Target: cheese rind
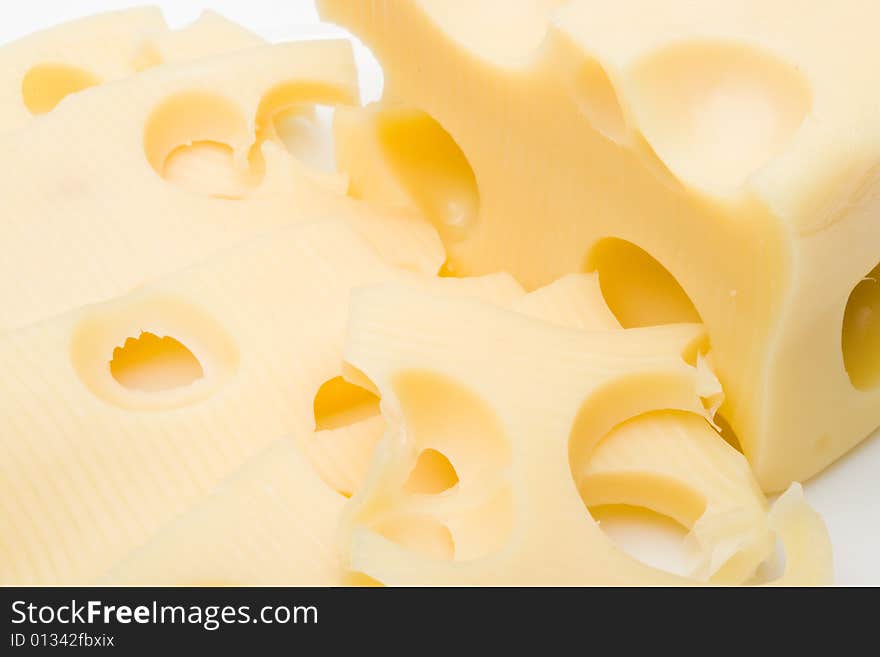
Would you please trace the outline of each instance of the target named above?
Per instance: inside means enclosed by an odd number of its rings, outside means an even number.
[[[384,66],[387,107],[374,113],[397,112],[400,105],[422,111],[442,126],[465,155],[478,186],[479,212],[466,232],[446,241],[451,271],[466,276],[504,268],[532,290],[566,273],[586,269],[607,238],[623,240],[644,250],[680,285],[708,329],[717,373],[727,396],[721,412],[734,429],[765,490],[779,490],[812,476],[860,441],[880,423],[880,390],[852,359],[873,361],[875,302],[848,298],[861,279],[877,266],[880,242],[877,220],[880,149],[876,69],[862,53],[876,52],[876,8],[858,0],[848,0],[804,15],[792,1],[735,3],[675,1],[664,6],[664,21],[632,23],[657,8],[650,0],[547,2],[525,0],[504,6],[505,31],[473,29],[490,24],[493,3],[452,4],[431,0],[360,3],[321,0],[321,14],[350,28],[368,43]],[[385,176],[362,165],[351,170],[354,190],[382,183],[381,195],[394,188]],[[394,174],[393,155],[405,146],[385,145],[385,169]],[[624,283],[634,290],[651,284],[634,271]],[[834,48],[824,47],[829,34],[837,35]]]

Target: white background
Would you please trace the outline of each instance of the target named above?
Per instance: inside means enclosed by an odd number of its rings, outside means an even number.
[[[880,585],[880,438],[874,436],[827,471],[806,485],[808,499],[824,517],[831,533],[835,556],[836,581],[841,584],[864,585]],[[321,25],[311,0],[214,0],[207,2],[183,0],[153,2],[162,8],[171,27],[180,27],[196,19],[203,9],[213,9],[273,41],[345,35],[343,31],[331,26]],[[31,0],[23,2],[4,2],[0,11],[0,42],[5,43],[50,25],[93,13],[141,5],[145,3],[120,0]],[[678,534],[667,525],[654,521],[647,527],[632,520],[602,516],[602,526],[624,547],[649,562],[675,570],[681,570],[681,554],[677,549]],[[360,69],[363,96],[366,101],[377,99],[381,92],[381,71],[368,51],[356,42],[356,55]]]

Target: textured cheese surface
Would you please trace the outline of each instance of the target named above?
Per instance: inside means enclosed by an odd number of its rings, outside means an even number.
[[[160,532],[155,539],[133,553],[104,576],[103,582],[116,585],[222,586],[251,585],[330,586],[343,584],[342,560],[336,545],[337,525],[345,499],[322,482],[289,438],[271,447],[255,458],[218,488],[217,492],[204,502],[195,506]]]
[[[5,500],[0,522],[0,581],[7,584],[89,583],[152,536],[155,531],[213,491],[223,479],[282,438],[315,430],[312,400],[323,383],[342,374],[342,352],[350,288],[411,275],[388,267],[343,221],[324,220],[295,226],[218,256],[112,302],[92,306],[0,337],[0,454],[0,499]],[[164,362],[170,379],[157,381],[149,365]]]
[[[322,217],[344,217],[394,264],[430,272],[438,270],[444,255],[432,228],[408,212],[389,213],[338,195],[338,184],[321,174],[314,174],[274,140],[273,119],[281,112],[300,103],[351,102],[356,96],[356,78],[348,41],[316,41],[258,47],[174,67],[163,67],[82,93],[25,129],[0,137],[0,150],[8,165],[0,189],[7,211],[0,225],[0,239],[6,250],[0,262],[1,331],[125,293],[144,282],[281,226]]]
[[[376,415],[358,419],[348,418],[333,428],[315,431],[303,426],[248,462],[211,496],[162,529],[148,543],[111,570],[103,579],[113,584],[158,585],[214,584],[231,585],[340,585],[345,583],[344,559],[337,542],[338,523],[345,498],[357,489],[365,476],[376,444],[385,430],[383,417]],[[416,289],[440,289],[458,296],[483,299],[493,303],[505,303],[522,289],[508,276],[494,275],[476,279],[413,279],[407,284]]]
[[[768,517],[762,495],[741,456],[726,445],[701,417],[700,373],[683,359],[701,339],[698,327],[687,325],[628,330],[568,331],[471,300],[415,295],[401,286],[386,286],[355,293],[345,361],[369,377],[381,394],[389,432],[379,446],[365,484],[345,511],[343,535],[351,570],[388,584],[681,584],[696,581],[667,574],[644,565],[621,552],[592,521],[583,504],[651,501],[657,509],[683,521],[706,560],[697,576],[734,584],[749,578],[774,548],[770,531],[776,528],[792,558],[781,584],[830,582],[830,557],[826,530],[794,490],[780,510]],[[569,279],[542,292],[541,304],[550,308],[560,291],[586,290],[593,281]],[[686,415],[644,413],[678,407]],[[694,514],[695,499],[704,506]]]
[[[177,63],[234,50],[259,45],[263,42],[258,36],[210,11],[205,12],[195,23],[176,32],[168,29],[159,10],[155,8],[138,8],[88,17],[33,34],[0,48],[0,125],[3,131],[11,131],[27,126],[34,117],[49,112],[68,95],[107,82],[120,79],[162,64]]]
[[[710,0],[697,8],[688,0],[665,3],[663,23],[632,22],[655,7],[651,0],[597,1],[518,0],[509,3],[388,0],[366,3],[320,0],[323,17],[352,29],[377,54],[385,72],[385,105],[369,108],[365,119],[341,118],[339,132],[373,131],[354,140],[342,163],[373,154],[374,164],[359,161],[349,169],[354,193],[418,207],[437,224],[449,252],[448,269],[462,276],[507,269],[531,290],[571,271],[598,270],[614,313],[627,327],[700,319],[708,330],[716,369],[727,396],[721,413],[735,431],[764,489],[777,490],[816,474],[880,424],[880,370],[875,269],[880,258],[880,173],[880,122],[877,111],[877,6],[858,0],[846,0],[806,12],[793,0],[736,3]],[[414,160],[413,154],[440,141],[444,155]],[[425,176],[445,171],[436,185]]]

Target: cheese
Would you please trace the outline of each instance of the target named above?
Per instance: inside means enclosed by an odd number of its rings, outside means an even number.
[[[393,264],[433,274],[443,262],[443,251],[433,229],[411,212],[390,213],[339,195],[338,180],[309,170],[273,139],[272,119],[291,105],[320,102],[350,102],[358,95],[350,45],[342,41],[315,41],[259,47],[175,67],[163,67],[81,94],[23,130],[0,136],[0,150],[5,166],[0,188],[7,211],[0,225],[0,241],[6,249],[0,263],[0,331],[22,326],[85,304],[99,302],[127,292],[139,284],[281,226],[320,217],[344,217]]]
[[[92,582],[171,520],[213,492],[221,481],[285,436],[301,436],[314,431],[313,398],[323,383],[340,375],[349,291],[354,287],[412,276],[388,266],[341,220],[320,220],[286,228],[163,279],[115,301],[90,306],[0,337],[0,501],[0,582],[7,584],[67,584]],[[316,505],[327,499],[304,479],[302,486]],[[391,228],[396,239],[405,239],[405,227]],[[302,575],[321,577],[317,569]]]
[[[449,252],[448,271],[462,276],[507,269],[531,290],[570,272],[597,269],[617,317],[630,326],[700,318],[709,333],[715,367],[727,398],[720,412],[735,431],[764,489],[777,490],[814,475],[880,425],[880,369],[877,358],[876,295],[871,287],[880,254],[880,120],[877,111],[877,6],[857,0],[847,0],[806,12],[793,0],[738,2],[677,0],[663,4],[662,21],[650,19],[659,10],[652,0],[595,1],[518,0],[506,4],[412,0],[360,3],[320,0],[322,16],[352,29],[377,55],[385,71],[385,104],[368,110],[364,122],[375,135],[358,140],[377,160],[350,168],[353,190],[399,202],[403,195],[429,215],[437,197],[426,201],[410,191],[421,170],[406,155],[446,133],[446,152],[459,151],[450,199],[459,208],[463,188],[473,215],[441,234]]]
[[[342,560],[335,543],[337,524],[345,498],[327,487],[316,475],[290,440],[283,440],[266,450],[220,486],[212,496],[171,523],[146,545],[132,553],[102,578],[103,583],[115,585],[217,586],[257,585],[330,586],[343,584]]]
[[[103,83],[120,79],[161,64],[182,62],[229,51],[263,44],[260,37],[208,10],[193,24],[178,31],[169,30],[157,8],[137,8],[88,17],[32,34],[0,49],[0,124],[2,131],[13,131],[27,126],[34,118],[50,111],[68,95]]]
[[[365,397],[363,386],[370,389],[372,383],[363,380],[347,382],[341,377],[330,381],[317,392],[314,401],[316,431],[296,437],[298,446],[327,485],[347,497],[359,490],[366,476],[376,446],[386,431],[386,422],[381,415],[377,397],[369,393]],[[495,274],[481,277],[457,279],[420,277],[407,281],[409,288],[425,292],[433,291],[458,297],[478,299],[501,306],[507,306],[523,298],[526,293],[508,274]],[[332,416],[329,422],[324,416]]]
[[[384,432],[385,423],[363,389],[348,386],[337,377],[322,385],[315,396],[315,428],[331,425],[319,430],[303,427],[250,460],[210,497],[161,529],[146,545],[132,553],[102,578],[111,584],[156,585],[218,584],[225,585],[340,585],[347,582],[336,540],[337,526],[345,497],[352,493],[365,476],[375,445]],[[476,279],[411,279],[406,284],[413,289],[439,289],[451,294],[506,303],[512,296],[525,294],[509,276],[494,275]]]
[[[392,285],[359,291],[354,295],[345,361],[369,378],[381,394],[383,412],[389,425],[362,490],[354,496],[343,517],[343,544],[349,552],[348,569],[387,584],[522,584],[681,584],[693,582],[643,565],[620,551],[599,529],[585,509],[577,486],[585,486],[585,503],[644,502],[693,526],[695,539],[710,554],[703,573],[721,582],[738,582],[749,576],[774,547],[763,499],[743,460],[707,425],[698,392],[700,374],[682,358],[690,358],[702,337],[698,326],[686,325],[627,330],[583,331],[565,330],[471,300],[416,294]],[[798,552],[807,540],[827,547],[827,532],[801,499],[788,506],[788,547]],[[815,582],[830,573],[828,552],[808,550],[805,558],[799,551],[784,583]],[[686,514],[682,504],[705,492],[705,513]],[[651,415],[647,412],[677,408],[694,416]],[[426,480],[424,469],[432,470],[431,489],[413,483],[414,475]]]

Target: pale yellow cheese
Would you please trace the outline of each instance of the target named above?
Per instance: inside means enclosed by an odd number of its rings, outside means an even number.
[[[569,272],[597,269],[612,310],[627,327],[701,318],[711,339],[713,359],[727,398],[721,412],[735,431],[764,489],[776,490],[813,475],[856,444],[880,423],[880,360],[876,269],[880,253],[880,167],[876,23],[880,20],[877,3],[849,0],[805,9],[794,0],[732,2],[676,0],[659,7],[654,0],[518,0],[506,3],[435,0],[380,0],[368,3],[320,0],[322,16],[352,29],[377,54],[385,73],[385,105],[373,108],[363,122],[375,135],[356,139],[360,152],[380,156],[350,168],[352,190],[399,204],[403,195],[436,221],[452,223],[452,230],[440,231],[449,252],[448,271],[464,276],[507,269],[531,290]],[[443,135],[450,175],[436,186],[427,174],[437,162],[429,156],[414,163],[411,155]],[[444,198],[469,212],[436,213]],[[348,116],[345,130],[359,129]]]
[[[326,487],[290,440],[286,439],[267,449],[219,487],[215,494],[164,528],[156,538],[132,553],[102,577],[102,582],[114,585],[220,586],[254,585],[329,586],[343,584],[342,560],[335,541],[338,520],[346,498]]]
[[[258,36],[210,11],[206,11],[195,23],[177,31],[169,30],[157,8],[137,8],[91,16],[35,33],[0,48],[0,131],[11,131],[27,126],[35,116],[46,114],[68,95],[107,82],[120,79],[158,65],[182,62],[220,53],[259,45],[263,42]]]
[[[703,576],[716,575],[716,581],[743,581],[773,549],[763,499],[744,462],[699,416],[705,413],[699,394],[701,373],[689,361],[702,338],[697,326],[687,325],[628,330],[576,331],[561,329],[476,301],[415,294],[397,285],[356,292],[345,355],[347,363],[368,377],[380,393],[389,431],[379,446],[363,489],[353,497],[342,522],[348,569],[387,584],[682,584],[697,581],[673,576],[641,564],[619,550],[589,517],[577,487],[585,483],[583,467],[598,455],[595,471],[619,477],[616,491],[608,480],[597,485],[608,497],[587,502],[650,500],[667,513],[688,496],[674,490],[672,483],[711,491],[704,512],[686,519],[698,543],[706,537],[712,545]],[[788,496],[782,537],[796,553],[785,583],[828,581],[830,557],[826,549],[801,551],[807,539],[827,549],[827,531],[805,503]],[[694,414],[695,420],[652,416],[644,413],[674,408]],[[665,493],[673,492],[666,499],[651,490],[651,475],[668,476]],[[631,417],[632,433],[620,424]],[[689,425],[700,421],[703,433]]]
[[[383,211],[339,195],[337,180],[313,173],[274,140],[273,119],[292,104],[352,102],[358,94],[350,44],[344,41],[311,41],[253,48],[180,66],[162,67],[83,93],[25,129],[0,137],[0,156],[6,164],[0,187],[6,210],[0,229],[4,255],[0,262],[0,331],[125,293],[137,285],[280,226],[315,218],[344,217],[394,265],[435,273],[445,257],[434,230],[412,213]]]
[[[324,383],[314,396],[315,428],[303,426],[247,463],[209,498],[163,528],[145,546],[132,553],[102,578],[111,584],[164,585],[207,584],[238,585],[339,585],[346,582],[336,536],[343,501],[357,488],[364,477],[376,443],[384,432],[385,422],[378,412],[378,400],[370,394],[334,378]],[[413,279],[406,284],[415,289],[435,289],[501,304],[524,293],[509,276],[494,275],[476,279]]]
[[[370,247],[341,220],[323,220],[290,227],[224,253],[111,302],[92,306],[0,336],[0,501],[0,581],[4,584],[66,584],[92,582],[171,520],[213,491],[223,479],[285,436],[314,432],[313,399],[322,384],[342,374],[342,351],[350,289],[411,275],[385,265]],[[389,228],[397,239],[405,239],[406,227]],[[304,495],[320,496],[304,481]]]
[[[314,401],[316,432],[299,435],[296,443],[310,461],[318,474],[330,487],[348,497],[360,488],[365,478],[376,446],[386,430],[386,424],[380,413],[378,398],[345,381],[340,377],[318,391]],[[457,279],[419,278],[409,281],[410,287],[417,290],[477,299],[502,306],[507,306],[524,298],[525,292],[508,274],[495,274],[482,277]],[[321,417],[333,414],[331,418]]]

